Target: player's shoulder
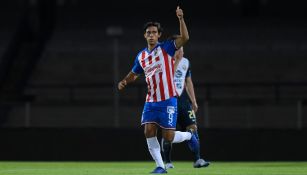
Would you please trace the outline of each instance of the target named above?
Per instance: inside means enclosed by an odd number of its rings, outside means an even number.
[[[146,52],[147,48],[142,48],[144,49],[139,50],[137,55],[136,58],[140,58],[138,57],[144,52]]]
[[[163,41],[158,43],[160,46],[174,45],[175,47],[175,41],[172,39],[167,39]]]
[[[159,42],[158,44],[164,45],[163,44],[174,42],[173,41],[175,40],[170,39],[166,39],[164,40]]]
[[[184,57],[182,58],[182,62],[183,62],[187,64],[191,63],[190,62],[188,58]]]

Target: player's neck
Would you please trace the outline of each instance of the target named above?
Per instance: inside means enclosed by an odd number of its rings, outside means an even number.
[[[157,43],[155,44],[148,44],[148,51],[150,51],[156,47]]]

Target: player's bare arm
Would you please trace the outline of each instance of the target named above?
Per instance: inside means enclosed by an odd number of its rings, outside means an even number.
[[[175,62],[174,65],[176,71],[178,66],[178,65],[182,58],[176,58],[175,56]]]
[[[179,49],[175,52],[174,59],[175,57],[175,62],[174,65],[176,71],[179,64],[180,61],[182,60],[184,52],[183,51],[183,47],[182,47],[178,48]]]
[[[197,112],[198,108],[198,106],[195,95],[193,82],[192,81],[191,77],[187,77],[186,80],[186,87],[187,93],[192,103],[192,109],[195,111],[193,112]]]
[[[138,77],[138,75],[132,72],[129,72],[127,76],[122,80],[118,83],[118,88],[119,90],[123,90],[126,86],[128,84],[135,81]]]
[[[184,15],[182,9],[178,6],[177,5],[176,14],[179,20],[180,30],[180,35],[175,41],[177,49],[178,48],[179,48],[185,44],[189,39],[189,35],[184,19]]]

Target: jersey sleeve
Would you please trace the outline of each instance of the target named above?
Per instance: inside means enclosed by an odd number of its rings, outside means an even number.
[[[133,67],[131,71],[136,74],[138,75],[143,73],[144,71],[139,62],[138,57],[139,56],[137,56],[134,62],[134,63]]]
[[[175,53],[175,52],[177,49],[176,50],[176,45],[174,40],[167,40],[162,44],[162,48],[164,48],[167,53],[171,56],[173,57]]]

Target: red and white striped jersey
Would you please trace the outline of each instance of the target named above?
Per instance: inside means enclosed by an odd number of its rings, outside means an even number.
[[[156,47],[150,51],[146,48],[141,51],[137,56],[135,60],[132,72],[138,74],[144,73],[148,87],[148,92],[146,98],[146,102],[157,102],[166,100],[174,96],[177,96],[176,89],[174,85],[174,58],[173,58],[176,48],[174,40],[169,40],[162,43],[158,43]]]

